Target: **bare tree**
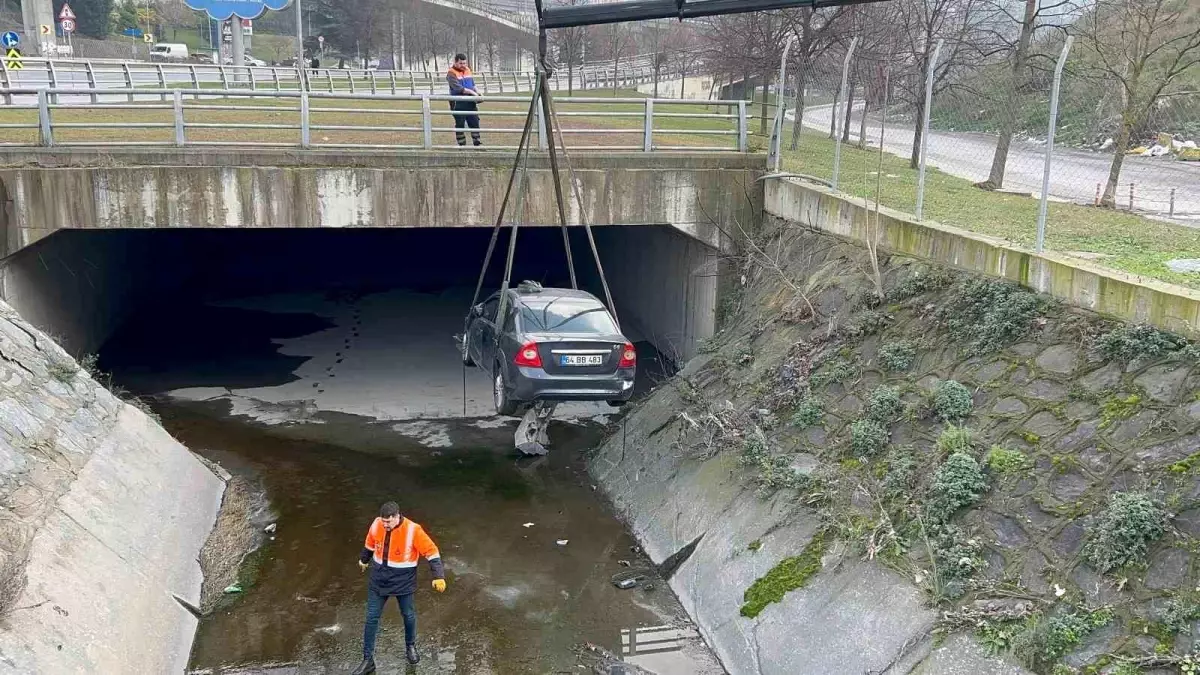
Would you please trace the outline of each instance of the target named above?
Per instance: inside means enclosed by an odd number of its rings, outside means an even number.
[[[1095,0],[1093,7],[1075,25],[1086,52],[1086,67],[1118,87],[1122,96],[1122,110],[1108,180],[1103,193],[1102,205],[1115,207],[1115,195],[1125,153],[1130,146],[1133,131],[1141,126],[1158,103],[1180,85],[1184,74],[1200,66],[1200,9],[1194,0]]]
[[[633,44],[634,39],[632,23],[612,23],[601,27],[603,38],[601,43],[604,49],[603,57],[613,61],[613,73],[612,88],[615,95],[619,87],[619,69],[621,61],[628,53]]]
[[[794,61],[796,99],[792,131],[791,150],[797,150],[803,121],[803,111],[805,103],[805,90],[807,86],[812,64],[842,37],[843,26],[850,27],[843,19],[848,15],[845,8],[818,10],[805,8],[786,13],[789,31],[796,36],[792,55],[789,59]]]
[[[915,169],[918,165],[926,111],[924,92],[934,49],[939,39],[945,42],[933,73],[935,95],[952,80],[951,75],[989,52],[988,21],[991,15],[991,7],[983,0],[897,0],[898,27],[904,38],[904,59],[917,67],[920,77],[905,79],[903,85],[908,104],[914,112],[914,139],[910,157],[910,166]]]
[[[992,190],[1003,187],[1007,159],[1017,122],[1017,113],[1010,108],[1018,96],[1023,83],[1029,79],[1029,66],[1034,35],[1040,26],[1047,22],[1056,23],[1078,7],[1080,0],[991,0],[996,17],[1010,24],[1018,24],[1014,39],[1011,31],[1006,31],[1001,28],[996,32],[1007,54],[1008,67],[998,92],[992,94],[998,102],[998,107],[1010,107],[1000,114],[998,139],[988,179],[976,185],[982,188]],[[1013,11],[1017,6],[1022,9],[1019,13]]]
[[[576,66],[583,63],[590,33],[587,26],[574,26],[576,27],[554,29],[547,32],[548,46],[555,53],[558,66],[566,65],[568,72],[568,96],[573,95],[574,73]],[[555,4],[570,6],[584,4],[584,0],[557,0]]]

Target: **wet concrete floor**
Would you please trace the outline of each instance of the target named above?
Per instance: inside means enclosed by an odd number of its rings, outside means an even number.
[[[117,339],[105,365],[141,392],[161,394],[152,399],[167,428],[187,446],[261,486],[267,507],[258,524],[277,523],[276,531],[242,569],[242,593],[233,593],[199,625],[190,665],[195,673],[347,673],[359,662],[367,579],[356,564],[367,528],[383,501],[394,500],[438,542],[445,560],[449,585],[444,595],[432,592],[427,564],[421,565],[416,599],[422,662],[415,670],[403,664],[403,628],[394,603],[385,610],[377,653],[379,672],[530,673],[592,672],[599,664],[582,646],[591,642],[661,675],[723,672],[691,626],[674,596],[639,554],[635,541],[613,514],[585,472],[584,457],[607,432],[601,421],[556,422],[551,456],[532,461],[512,456],[513,419],[438,420],[430,435],[413,432],[423,421],[399,423],[316,409],[299,421],[236,415],[230,400],[188,401],[160,395],[178,387],[269,385],[295,380],[293,373],[304,360],[266,348],[273,340],[328,328],[316,317],[242,311],[235,316],[245,331],[209,331],[174,358],[145,354],[146,345],[170,343],[142,334],[131,351],[129,336]],[[647,573],[647,585],[627,590],[615,587],[612,577],[641,569]],[[640,643],[646,652],[629,656],[630,643]],[[242,336],[224,343],[224,333]]]

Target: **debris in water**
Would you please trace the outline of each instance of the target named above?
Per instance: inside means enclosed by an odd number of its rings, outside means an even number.
[[[271,523],[264,528],[264,532],[270,534],[274,533],[277,528],[277,523]]]
[[[632,571],[621,572],[612,576],[610,580],[617,588],[624,589],[632,589],[648,579],[643,571]]]
[[[340,632],[341,628],[340,624],[335,624],[330,626],[322,627],[315,629],[315,632],[319,632],[324,633],[330,635],[334,635]]]
[[[317,603],[318,599],[302,595],[295,596],[295,600],[311,604]]]
[[[531,522],[527,522],[522,525],[524,528],[528,528],[532,527],[536,523]]]
[[[564,546],[568,544],[569,540],[565,539],[561,539],[556,541],[557,545],[562,546]]]
[[[631,565],[630,561],[626,560],[617,560],[618,564],[625,567],[630,567]]]
[[[239,593],[244,592],[240,584],[233,584],[225,588],[223,592],[227,594],[235,593]]]

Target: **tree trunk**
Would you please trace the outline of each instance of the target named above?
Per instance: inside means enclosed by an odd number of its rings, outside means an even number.
[[[863,108],[860,119],[857,146],[860,150],[866,148],[867,119],[871,101],[871,79],[868,77],[864,83]]]
[[[659,94],[659,81],[661,66],[658,58],[656,57],[654,65],[653,97],[654,98],[658,98]]]
[[[568,96],[573,96],[573,78],[574,66],[572,60],[568,60]]]
[[[807,63],[805,59],[802,59],[796,70],[796,96],[794,110],[795,108],[790,149],[794,151],[798,150],[799,140],[804,112],[805,100],[805,91],[807,75]]]
[[[1015,51],[1006,89],[1001,93],[1004,97],[1000,103],[1000,109],[1009,114],[1002,114],[999,136],[988,179],[977,186],[993,190],[1003,187],[1006,164],[1016,124],[1016,112],[1019,108],[1015,99],[1018,91],[1020,78],[1026,62],[1034,27],[1039,0],[1025,0],[1025,12],[1018,42]]]
[[[1122,115],[1121,125],[1116,142],[1113,148],[1114,153],[1110,168],[1110,172],[1101,201],[1101,205],[1108,208],[1116,208],[1116,192],[1125,154],[1128,148],[1134,125],[1134,121],[1127,113]]]
[[[768,114],[769,108],[768,104],[769,94],[769,77],[764,76],[762,88],[763,94],[761,106],[760,125],[760,135],[768,137]]]
[[[618,92],[619,84],[619,55],[614,57],[614,74],[612,86],[613,92],[614,97],[616,97]]]
[[[842,137],[842,143],[848,143],[849,141],[852,113],[856,83],[855,78],[851,77],[848,86]]]
[[[834,101],[831,110],[831,121],[830,125],[829,138],[832,139],[836,138],[838,118],[842,93],[841,84],[840,79],[834,94]]]
[[[921,144],[923,135],[924,120],[926,113],[923,93],[917,99],[914,132],[914,138],[910,158],[910,168],[916,169],[919,165]]]

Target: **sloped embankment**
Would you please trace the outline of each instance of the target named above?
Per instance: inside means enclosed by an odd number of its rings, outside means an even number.
[[[669,580],[731,673],[979,673],[1174,672],[1192,663],[1192,635],[1199,635],[1195,560],[1200,545],[1200,369],[1195,346],[1152,329],[1111,323],[1008,284],[949,272],[908,259],[871,256],[865,248],[775,221],[738,264],[742,282],[716,339],[673,380],[636,407],[591,461],[591,469],[655,561],[684,558]]]
[[[198,606],[202,573],[196,557],[215,520],[223,483],[152,419],[99,385],[50,339],[20,318],[10,307],[0,301],[0,514],[0,652],[4,657],[0,671],[23,673],[165,673],[185,670],[197,619],[184,605]]]

